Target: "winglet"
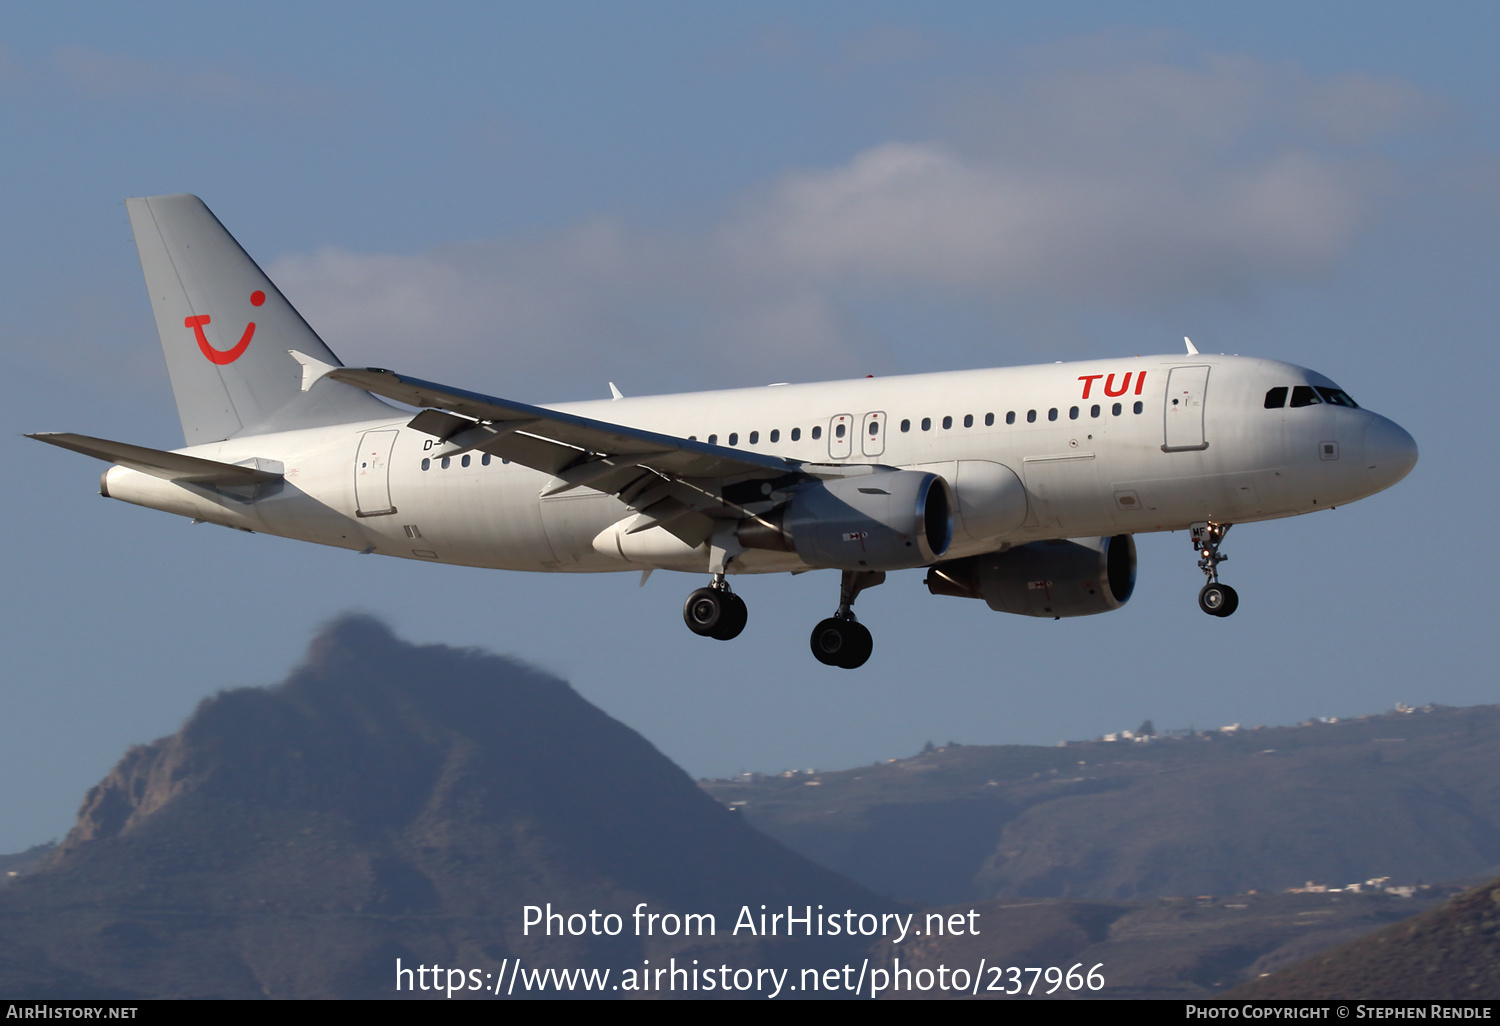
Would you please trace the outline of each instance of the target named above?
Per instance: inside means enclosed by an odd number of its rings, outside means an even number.
[[[332,371],[340,369],[338,365],[330,364],[314,358],[295,350],[288,350],[289,354],[302,365],[303,371],[301,391],[306,392],[319,380]]]
[[[1191,341],[1189,337],[1184,336],[1184,341],[1186,345],[1187,355],[1200,355],[1198,350]]]
[[[618,388],[613,381],[609,382],[609,387],[612,394],[612,400],[618,400],[624,398],[623,393]]]

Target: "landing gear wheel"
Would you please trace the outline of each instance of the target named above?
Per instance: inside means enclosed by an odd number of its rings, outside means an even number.
[[[726,605],[724,593],[712,588],[700,588],[690,594],[685,603],[683,613],[685,623],[692,632],[701,636],[713,637],[725,619]]]
[[[685,602],[683,613],[685,624],[695,634],[720,640],[729,640],[739,635],[747,624],[748,610],[743,600],[728,590],[705,587],[692,592]]]
[[[813,654],[823,664],[848,669],[858,668],[867,661],[873,649],[873,638],[868,630],[856,621],[836,618],[828,618],[818,623],[811,635],[810,642]]]
[[[732,593],[725,593],[720,595],[724,606],[718,626],[708,635],[718,640],[726,641],[737,637],[747,624],[748,612],[746,604],[739,596]]]
[[[1211,583],[1204,586],[1199,595],[1199,605],[1204,612],[1219,617],[1228,617],[1238,608],[1238,593],[1230,586],[1217,583]]]

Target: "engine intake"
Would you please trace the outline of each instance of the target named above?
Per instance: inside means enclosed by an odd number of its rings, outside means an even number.
[[[984,600],[993,610],[1031,616],[1055,618],[1089,615],[1115,610],[1129,600],[1135,586],[1137,558],[1132,535],[1122,535],[1092,539],[1050,540],[1021,545],[999,552],[934,564],[925,580],[930,593]]]
[[[893,570],[929,565],[945,553],[953,536],[953,497],[946,480],[935,474],[915,471],[881,470],[865,475],[818,480],[799,486],[790,500],[761,517],[741,523],[736,538],[744,547],[794,552],[804,562],[814,566],[852,570]]]

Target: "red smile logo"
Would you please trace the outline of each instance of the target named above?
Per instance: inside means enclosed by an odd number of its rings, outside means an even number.
[[[223,351],[215,349],[209,342],[202,327],[212,322],[209,314],[185,317],[184,326],[193,329],[199,349],[207,359],[218,365],[226,365],[235,361],[244,353],[254,335],[256,328],[255,322],[249,322],[238,343],[229,350]],[[265,294],[259,290],[252,292],[250,299],[253,306],[260,307],[265,301]]]

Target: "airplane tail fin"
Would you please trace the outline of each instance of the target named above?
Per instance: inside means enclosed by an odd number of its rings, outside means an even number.
[[[288,351],[295,350],[329,364],[343,365],[198,197],[181,194],[128,199],[126,203],[186,440],[189,446],[241,435],[376,419],[392,414],[391,408],[365,391],[330,379],[320,380],[307,391],[302,391],[303,366]]]

